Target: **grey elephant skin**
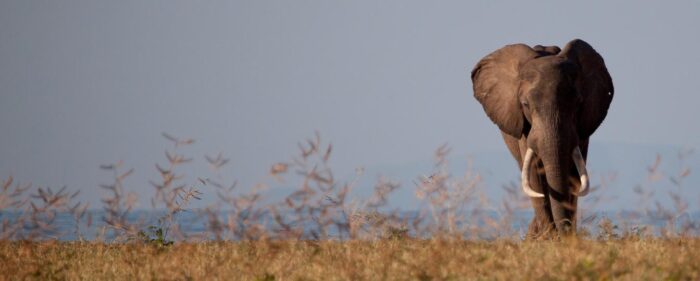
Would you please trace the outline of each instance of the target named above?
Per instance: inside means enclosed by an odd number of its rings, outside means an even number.
[[[505,143],[520,167],[524,191],[530,195],[535,215],[528,229],[528,237],[533,238],[553,237],[575,233],[577,201],[587,186],[587,173],[585,169],[589,139],[605,118],[614,95],[612,79],[601,55],[582,39],[571,40],[563,49],[555,46],[529,46],[522,44],[507,45],[486,56],[477,63],[471,73],[474,95],[488,116],[499,128]]]

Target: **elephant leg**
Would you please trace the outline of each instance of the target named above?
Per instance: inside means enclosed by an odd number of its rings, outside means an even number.
[[[537,158],[532,164],[530,179],[531,188],[536,191],[546,195],[542,198],[531,198],[532,205],[534,210],[534,216],[528,228],[527,239],[535,239],[547,237],[553,233],[554,227],[554,222],[549,201],[548,190],[542,162]],[[517,139],[507,134],[502,132],[502,135],[506,145],[517,162],[520,169],[522,169],[523,161],[521,152],[527,151],[526,138]]]
[[[536,156],[531,163],[529,178],[531,188],[535,191],[545,195],[541,198],[530,198],[534,213],[533,218],[528,228],[527,239],[538,239],[551,237],[555,231],[555,226],[551,208],[550,200],[548,195],[549,191],[543,164],[539,156]],[[524,137],[517,142],[518,149],[521,151],[527,151],[527,139]],[[520,166],[522,170],[522,160]]]

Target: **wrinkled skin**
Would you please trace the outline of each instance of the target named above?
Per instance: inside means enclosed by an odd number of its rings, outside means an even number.
[[[528,147],[535,152],[527,175],[531,189],[545,196],[531,199],[535,215],[528,229],[528,238],[544,238],[574,233],[576,225],[577,192],[582,184],[572,158],[572,151],[578,147],[586,160],[589,139],[605,118],[614,94],[613,84],[602,57],[587,43],[577,38],[568,43],[563,50],[555,46],[546,47],[538,45],[532,48],[523,44],[508,45],[486,56],[476,65],[471,74],[475,98],[481,103],[487,115],[499,128],[508,148],[522,171],[524,158]]]

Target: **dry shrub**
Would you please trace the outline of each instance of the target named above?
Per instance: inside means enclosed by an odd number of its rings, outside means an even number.
[[[679,153],[680,171],[662,171],[661,155],[649,166],[647,179],[634,188],[640,209],[615,216],[595,212],[611,200],[599,192],[579,203],[579,238],[550,241],[522,241],[528,222],[522,215],[530,210],[529,199],[523,195],[517,183],[505,184],[506,196],[495,204],[485,197],[482,177],[471,168],[454,177],[449,167],[449,147],[443,144],[434,153],[434,168],[412,182],[419,203],[413,212],[400,211],[391,204],[392,195],[405,185],[380,176],[367,197],[351,197],[362,174],[358,173],[347,182],[339,180],[329,164],[333,149],[318,134],[300,143],[297,156],[271,165],[269,174],[273,182],[240,188],[236,181],[226,185],[222,171],[230,161],[221,154],[203,156],[214,177],[194,177],[196,183],[188,183],[179,169],[195,160],[179,152],[181,147],[192,145],[195,141],[163,134],[174,146],[165,152],[165,164],[155,164],[159,179],[151,181],[155,194],[150,200],[156,219],[135,211],[139,199],[125,184],[133,169],[124,170],[122,162],[99,167],[112,173],[111,183],[99,185],[106,191],[101,211],[88,211],[89,204],[76,201],[78,193],[17,183],[10,177],[1,183],[0,198],[0,272],[12,279],[169,279],[322,280],[491,279],[495,280],[532,279],[612,279],[630,280],[651,279],[687,280],[700,278],[699,224],[688,216],[689,202],[683,196],[684,182],[691,170],[683,161],[693,153],[689,150]],[[200,199],[203,186],[215,189],[218,200],[203,208],[190,208],[189,202]],[[191,212],[206,229],[196,233],[183,230],[182,212]],[[270,186],[294,187],[290,193],[278,200],[268,199]],[[615,173],[602,174],[594,190],[605,190],[616,177]],[[661,188],[665,188],[672,205],[667,207],[658,200]],[[58,218],[63,215],[70,217],[72,228],[67,230]],[[104,227],[95,229],[92,215],[99,215]],[[81,242],[55,242],[72,236]],[[664,226],[658,227],[649,220],[664,221]]]
[[[163,133],[164,137],[174,145],[165,152],[166,165],[155,164],[160,179],[151,181],[155,194],[149,201],[158,218],[138,216],[134,209],[139,198],[125,186],[125,181],[134,169],[123,170],[123,163],[100,165],[101,169],[112,173],[112,183],[99,185],[108,192],[102,202],[102,212],[89,212],[88,204],[75,201],[78,192],[68,193],[65,187],[55,191],[50,188],[34,188],[29,184],[14,183],[12,176],[4,181],[0,193],[1,240],[35,239],[59,239],[67,235],[81,239],[87,230],[98,231],[89,235],[99,241],[105,240],[117,242],[138,241],[271,240],[370,240],[390,238],[487,239],[522,239],[528,222],[522,216],[530,210],[528,198],[519,191],[518,184],[512,182],[504,186],[507,195],[496,205],[485,196],[481,176],[469,167],[461,176],[453,176],[450,172],[448,157],[451,149],[445,144],[434,152],[435,164],[433,169],[413,182],[418,203],[413,213],[390,207],[392,194],[402,187],[401,183],[380,176],[368,198],[349,198],[362,174],[358,173],[348,182],[339,181],[329,164],[333,146],[322,141],[319,134],[300,143],[297,156],[271,165],[269,173],[274,185],[294,186],[293,191],[279,200],[267,199],[270,183],[261,183],[249,188],[239,188],[236,181],[225,185],[221,171],[229,161],[220,153],[213,157],[205,154],[204,158],[214,174],[213,178],[197,176],[195,184],[184,181],[184,175],[178,172],[179,166],[191,164],[193,159],[179,152],[179,148],[194,144],[194,139],[182,139]],[[684,150],[679,153],[680,172],[663,172],[661,155],[649,166],[647,180],[634,188],[639,200],[639,210],[623,213],[612,219],[608,213],[600,217],[596,211],[612,200],[599,191],[579,204],[578,223],[580,236],[602,239],[657,236],[672,238],[698,235],[700,226],[688,216],[689,203],[683,196],[684,181],[691,172],[685,162],[693,150]],[[178,214],[187,211],[197,214],[194,218],[205,225],[207,231],[196,233],[183,232]],[[202,186],[214,187],[219,200],[203,208],[188,208],[190,201],[200,199]],[[595,191],[607,188],[617,178],[615,173],[600,175],[599,184],[591,188]],[[654,198],[662,182],[673,204],[668,208]],[[56,219],[61,213],[72,216],[73,231],[61,230]],[[92,227],[92,214],[98,214],[106,226],[97,230]],[[649,220],[663,220],[665,224],[662,228],[649,224]]]

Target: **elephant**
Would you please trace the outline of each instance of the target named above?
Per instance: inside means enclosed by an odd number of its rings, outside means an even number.
[[[614,95],[613,83],[602,56],[583,40],[574,39],[563,48],[537,45],[533,47],[523,44],[507,45],[487,55],[478,62],[471,72],[474,96],[481,105],[491,121],[497,125],[508,149],[517,162],[521,172],[521,185],[524,193],[530,197],[534,216],[528,227],[527,237],[535,239],[576,234],[576,221],[577,199],[589,193],[589,178],[586,167],[589,139],[605,118]]]

